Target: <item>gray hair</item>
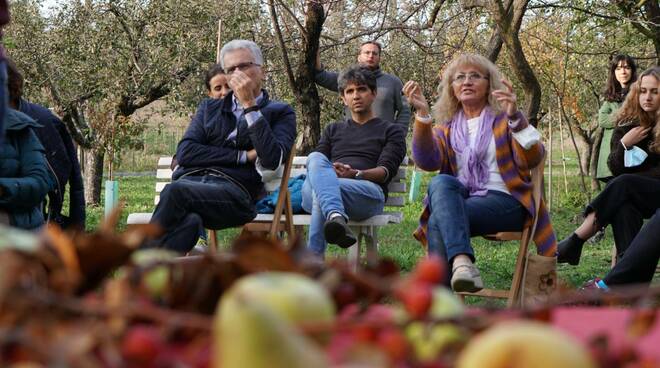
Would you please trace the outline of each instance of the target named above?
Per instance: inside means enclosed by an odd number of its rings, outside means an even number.
[[[263,58],[262,53],[258,45],[254,42],[249,40],[236,39],[231,41],[230,41],[223,46],[220,53],[220,63],[223,69],[224,67],[224,57],[226,53],[234,51],[240,49],[245,49],[249,51],[252,55],[254,59],[254,63],[259,65],[263,65]]]

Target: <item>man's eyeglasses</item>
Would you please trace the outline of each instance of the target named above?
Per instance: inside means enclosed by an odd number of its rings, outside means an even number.
[[[467,74],[461,73],[459,74],[458,74],[454,77],[453,82],[457,84],[461,84],[467,81],[478,81],[482,79],[488,79],[488,76],[485,76],[478,73],[469,73]]]
[[[237,70],[244,71],[248,69],[253,66],[259,66],[261,65],[253,62],[246,62],[244,63],[240,63],[234,66],[224,69],[225,74],[229,75],[236,71]]]

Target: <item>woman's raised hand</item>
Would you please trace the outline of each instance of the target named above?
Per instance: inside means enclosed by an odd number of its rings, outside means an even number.
[[[500,105],[503,110],[508,116],[512,116],[518,111],[516,102],[517,98],[512,85],[509,81],[505,79],[501,79],[501,82],[505,85],[505,89],[496,90],[492,92],[492,94],[500,104]]]
[[[409,103],[416,111],[419,116],[429,116],[429,106],[422,92],[421,88],[417,82],[413,81],[408,81],[403,87],[403,92],[407,99]]]
[[[646,138],[650,131],[652,127],[647,127],[645,128],[641,126],[638,126],[631,129],[622,137],[620,141],[624,144],[625,147],[630,148],[641,141]]]

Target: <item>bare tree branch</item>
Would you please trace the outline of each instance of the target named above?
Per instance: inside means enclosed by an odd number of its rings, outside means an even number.
[[[548,3],[542,2],[536,5],[529,5],[527,9],[545,9],[549,8],[571,10],[581,12],[588,15],[604,19],[617,20],[621,20],[621,17],[614,16],[597,13],[587,9],[572,5],[556,2],[558,3]]]
[[[278,0],[278,3],[290,16],[292,18],[299,29],[304,39],[305,38],[306,40],[307,34],[305,28],[300,22],[293,11],[281,0]]]
[[[288,54],[287,48],[283,38],[274,2],[274,0],[269,0],[269,8],[271,17],[278,42],[280,46],[280,50],[282,54],[282,58],[285,65],[285,69],[288,79],[290,87],[294,90],[296,89],[296,81]]]
[[[469,10],[477,8],[488,8],[488,4],[489,5],[487,0],[465,0],[461,1],[461,7],[465,10]]]

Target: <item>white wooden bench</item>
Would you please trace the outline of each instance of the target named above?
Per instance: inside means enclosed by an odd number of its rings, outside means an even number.
[[[401,223],[403,216],[401,209],[405,204],[406,186],[406,170],[408,159],[406,158],[388,187],[389,193],[384,213],[362,221],[349,221],[349,225],[358,237],[358,243],[349,249],[349,262],[356,267],[360,262],[360,250],[362,243],[366,244],[366,257],[368,262],[374,262],[378,257],[378,227]],[[287,212],[290,213],[290,201],[278,199],[279,211],[276,205],[276,213],[281,213],[279,224],[273,224],[277,217],[273,214],[258,214],[254,220],[243,227],[245,232],[269,232],[273,234],[277,232],[286,232],[290,236],[297,232],[302,234],[302,227],[310,225],[311,215],[307,214],[292,214],[291,221],[287,221]],[[282,186],[282,177],[287,179],[306,173],[306,156],[295,156],[287,164],[291,171],[287,173],[286,166],[282,176],[265,183],[266,192],[271,193]],[[158,204],[160,194],[166,185],[171,181],[172,171],[170,167],[172,157],[161,157],[158,162],[158,166],[156,174],[156,193],[153,204]],[[149,223],[152,213],[133,213],[128,216],[127,225]],[[215,248],[215,232],[211,231],[211,246]],[[290,196],[287,186],[281,193]]]

